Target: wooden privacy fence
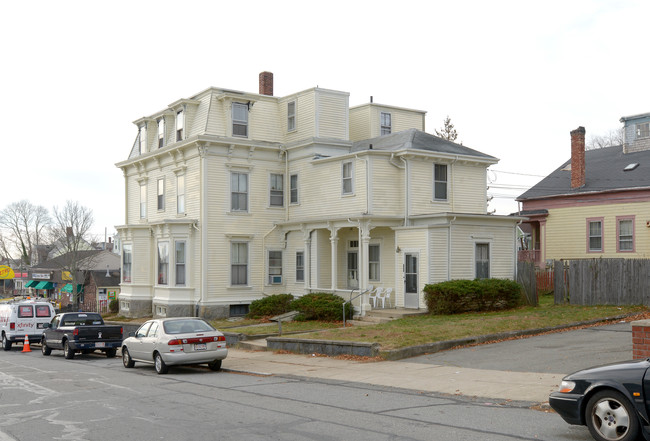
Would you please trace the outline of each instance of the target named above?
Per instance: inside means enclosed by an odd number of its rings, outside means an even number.
[[[555,304],[567,303],[579,305],[650,305],[650,259],[583,259],[585,260],[553,261]]]
[[[537,281],[536,272],[534,262],[519,261],[517,264],[517,282],[521,284],[526,301],[529,305],[538,306]]]

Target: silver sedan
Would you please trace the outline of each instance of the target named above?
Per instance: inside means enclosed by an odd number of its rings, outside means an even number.
[[[171,318],[155,319],[147,321],[134,333],[130,333],[128,338],[123,341],[121,349],[123,363],[126,368],[132,368],[136,361],[154,364],[157,374],[164,374],[168,372],[169,366],[207,363],[211,370],[216,371],[221,369],[222,360],[226,358],[228,352],[224,335],[202,319],[189,317],[187,318]]]

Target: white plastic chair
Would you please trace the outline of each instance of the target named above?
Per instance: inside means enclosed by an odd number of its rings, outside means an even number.
[[[378,306],[378,302],[382,295],[383,295],[383,291],[384,291],[382,287],[376,287],[373,292],[369,295],[369,300],[373,300],[371,304],[373,308],[377,308]]]
[[[368,285],[367,289],[369,301],[372,307],[375,307],[377,298],[376,295],[376,290],[373,285]]]
[[[382,308],[385,308],[386,300],[388,300],[388,304],[390,308],[390,297],[392,293],[393,289],[394,288],[387,288],[384,290],[379,294],[378,295],[378,299],[381,300]]]

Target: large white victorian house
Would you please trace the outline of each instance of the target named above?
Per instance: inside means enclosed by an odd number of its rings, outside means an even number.
[[[228,317],[245,313],[250,302],[271,294],[286,293],[333,292],[346,297],[371,285],[394,289],[391,307],[425,308],[422,292],[424,284],[453,279],[483,277],[514,278],[516,269],[515,231],[518,218],[487,215],[486,169],[498,159],[423,132],[425,111],[371,103],[349,108],[349,93],[316,87],[284,97],[273,97],[273,74],[263,71],[259,81],[259,94],[212,88],[173,103],[161,111],[135,121],[139,134],[127,160],[117,164],[125,176],[126,224],[117,227],[123,246],[120,304],[123,315]],[[356,304],[361,313],[369,308],[366,296]]]

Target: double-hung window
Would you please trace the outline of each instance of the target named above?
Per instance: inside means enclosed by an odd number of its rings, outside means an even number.
[[[299,201],[298,196],[298,176],[297,174],[293,174],[291,175],[290,176],[290,203],[293,204],[298,204]]]
[[[380,119],[381,131],[381,135],[385,135],[393,133],[392,132],[392,127],[391,114],[389,113],[381,112]]]
[[[352,194],[354,190],[353,187],[353,162],[344,162],[342,165],[342,194]]]
[[[143,154],[147,152],[147,134],[146,123],[145,123],[140,127],[139,136],[139,144],[140,154]]]
[[[157,180],[157,210],[162,211],[164,210],[164,180],[165,179],[161,178]]]
[[[248,174],[240,172],[231,172],[231,211],[248,211]]]
[[[231,285],[247,285],[248,283],[247,279],[248,273],[248,243],[244,242],[231,242]]]
[[[380,281],[380,246],[377,244],[369,244],[369,281]]]
[[[167,285],[168,283],[169,252],[168,246],[168,242],[158,242],[158,285]]]
[[[588,252],[603,252],[603,220],[599,218],[599,219],[587,219],[588,233]]]
[[[165,144],[165,121],[164,117],[161,117],[158,121],[158,147],[160,148],[164,146]]]
[[[448,196],[448,166],[445,164],[434,164],[434,200],[447,200]]]
[[[296,129],[296,101],[292,101],[287,104],[287,129],[288,131],[292,131]]]
[[[232,103],[232,132],[233,136],[248,137],[248,105],[241,103]]]
[[[628,217],[617,217],[617,222],[618,250],[616,251],[623,252],[634,252],[634,218]]]
[[[180,141],[183,140],[184,133],[184,122],[185,124],[184,112],[185,111],[181,110],[176,113],[176,141]]]
[[[296,282],[304,282],[305,270],[304,251],[300,251],[296,252]]]
[[[476,279],[486,279],[490,277],[490,262],[489,243],[477,243],[475,251]]]
[[[175,284],[178,286],[184,286],[186,283],[186,245],[185,241],[175,241]]]
[[[127,283],[131,283],[132,265],[132,244],[125,244],[122,249],[122,281]]]
[[[284,193],[283,189],[284,179],[284,174],[270,174],[270,198],[269,202],[270,206],[275,207],[284,207]]]
[[[177,214],[185,214],[185,175],[177,175]]]
[[[140,218],[144,220],[147,216],[147,188],[145,183],[141,183],[140,186]]]
[[[268,266],[269,284],[282,284],[282,251],[268,251]]]
[[[650,122],[645,122],[647,123],[636,124],[637,139],[638,138],[643,138],[650,137]]]

